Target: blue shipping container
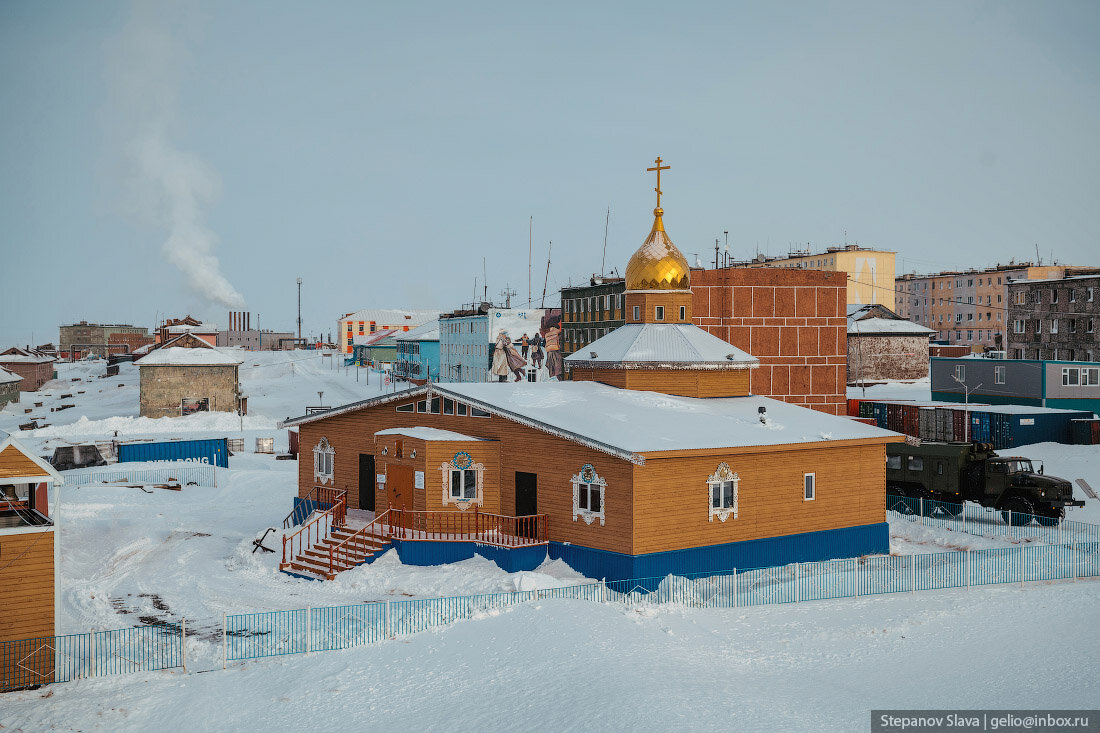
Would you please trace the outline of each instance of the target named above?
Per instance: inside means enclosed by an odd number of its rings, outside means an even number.
[[[118,446],[118,462],[193,462],[228,468],[228,447],[226,438],[215,439],[174,441],[150,443],[125,443]]]

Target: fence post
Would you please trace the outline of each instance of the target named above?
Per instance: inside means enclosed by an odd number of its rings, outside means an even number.
[[[738,607],[738,592],[737,571],[734,567],[732,571],[733,587],[733,607],[736,608]]]
[[[916,561],[915,563],[916,556],[910,554],[909,558],[910,562],[910,574],[911,592],[916,593]],[[934,583],[930,583],[930,585],[934,585]]]
[[[312,607],[307,607],[306,624],[306,639],[307,645],[306,654],[309,655],[312,650]]]
[[[227,666],[227,615],[223,613],[223,671]]]
[[[89,632],[91,657],[90,662],[90,677],[94,678],[96,675],[97,658],[96,653],[96,633],[94,630]]]
[[[1024,585],[1024,550],[1025,548],[1021,545],[1019,548],[1019,570],[1021,587],[1025,586]]]
[[[922,526],[925,524],[924,519],[924,498],[920,496],[919,501],[919,509],[920,523]]]
[[[1078,579],[1077,558],[1077,543],[1074,539],[1072,546],[1072,553],[1071,562],[1073,574],[1073,579],[1075,583]]]
[[[384,608],[384,637],[388,639],[391,635],[390,605],[390,601],[386,600]]]
[[[796,562],[794,565],[794,602],[798,603],[800,598],[799,589],[800,568],[800,564]]]
[[[856,568],[856,598],[859,598],[859,567],[861,559],[857,557],[855,560]]]
[[[966,584],[967,589],[969,590],[971,586],[971,551],[968,547],[966,551],[965,562]]]
[[[184,672],[187,673],[186,648],[186,620],[184,617],[181,621],[181,643],[182,665]]]

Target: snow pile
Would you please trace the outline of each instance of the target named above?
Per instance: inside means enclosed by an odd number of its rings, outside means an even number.
[[[89,420],[85,415],[72,424],[46,427],[31,432],[34,438],[60,438],[112,436],[124,437],[151,434],[196,433],[200,432],[219,433],[238,432],[243,424],[245,430],[273,430],[277,428],[277,421],[271,418],[253,415],[247,415],[242,418],[234,413],[222,412],[200,412],[184,417],[149,418],[145,417],[115,417],[98,420]]]

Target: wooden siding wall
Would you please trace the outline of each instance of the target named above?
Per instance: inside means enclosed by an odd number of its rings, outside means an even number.
[[[693,297],[691,292],[675,291],[627,291],[624,296],[626,313],[625,317],[626,323],[691,323]],[[664,306],[664,319],[658,322],[655,317],[655,309],[657,305]],[[633,319],[633,306],[640,306],[640,320]],[[682,322],[679,317],[679,308],[682,306],[686,308],[686,317]]]
[[[19,450],[10,445],[0,453],[0,479],[19,477],[41,477],[46,478],[42,469]]]
[[[424,426],[450,430],[481,438],[499,441],[500,513],[512,516],[515,512],[515,475],[517,471],[537,474],[538,512],[549,515],[549,536],[551,540],[631,554],[633,536],[631,487],[632,463],[496,416],[486,418],[394,412],[398,401],[300,425],[301,453],[299,464],[299,495],[304,496],[313,488],[313,449],[324,435],[335,449],[334,466],[335,487],[348,491],[350,508],[358,508],[358,454],[373,453],[379,466],[386,459],[376,451],[374,433],[385,428]],[[597,521],[590,525],[572,518],[572,477],[588,462],[608,484],[604,527]],[[376,511],[380,513],[387,508],[385,491],[376,491]],[[436,483],[438,487],[438,465],[442,458],[436,463]]]
[[[475,464],[481,463],[484,467],[483,488],[484,503],[478,509],[484,512],[500,514],[502,505],[501,496],[500,443],[496,441],[437,441],[427,443],[427,464],[425,478],[425,490],[417,493],[426,494],[426,509],[434,511],[444,510],[451,511],[460,511],[455,504],[443,504],[443,490],[449,491],[449,472],[445,488],[441,465],[450,462],[458,451],[467,451]],[[514,475],[512,481],[512,501],[514,509]]]
[[[728,370],[609,369],[603,368],[590,369],[577,365],[572,371],[572,380],[577,381],[595,381],[621,388],[658,392],[667,394],[699,398],[743,396],[749,394],[750,369]]]
[[[52,528],[41,531],[10,533],[0,532],[0,642],[54,635],[55,590],[54,533]]]
[[[738,453],[648,459],[646,465],[634,467],[634,490],[636,495],[634,553],[638,554],[885,522],[885,444],[827,447],[784,447],[780,450],[755,449]],[[710,521],[708,478],[724,460],[740,478],[738,494],[738,518]],[[816,499],[803,502],[803,474],[816,473]]]

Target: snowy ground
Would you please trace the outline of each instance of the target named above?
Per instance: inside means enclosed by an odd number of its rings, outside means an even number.
[[[508,574],[481,558],[433,569],[401,565],[393,553],[323,584],[278,573],[278,555],[252,552],[251,540],[281,523],[296,492],[296,464],[248,452],[234,456],[214,487],[185,486],[181,492],[111,486],[65,486],[54,499],[60,528],[59,621],[65,634],[187,617],[189,665],[200,674],[162,673],[127,675],[61,684],[0,698],[0,729],[257,729],[275,725],[316,728],[357,723],[388,729],[424,728],[685,729],[847,730],[866,728],[869,709],[884,707],[1086,707],[1096,705],[1092,670],[1100,661],[1100,582],[1080,582],[923,593],[719,611],[668,607],[638,611],[577,601],[544,601],[370,647],[238,665],[223,673],[217,640],[222,614],[567,585],[582,580],[563,563],[548,563],[534,573]],[[61,380],[0,414],[0,429],[23,421],[22,407],[41,399],[52,427],[17,436],[43,454],[62,441],[118,437],[239,437],[236,416],[203,415],[152,421],[137,419],[137,369],[126,365],[118,378],[99,379],[101,364],[61,365]],[[248,448],[256,436],[276,436],[276,446],[285,446],[285,432],[273,428],[278,419],[303,412],[323,389],[325,405],[362,399],[382,389],[302,354],[252,354],[241,376],[251,401],[243,432]],[[896,519],[891,521],[892,552],[906,554],[1005,546],[1012,541],[947,532]],[[1047,461],[1047,473],[1084,478],[1100,489],[1100,447],[1039,444],[1015,452]],[[1099,502],[1091,500],[1069,518],[1100,522]],[[69,392],[76,407],[58,413],[47,410]],[[273,532],[266,544],[279,547]]]

